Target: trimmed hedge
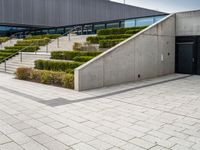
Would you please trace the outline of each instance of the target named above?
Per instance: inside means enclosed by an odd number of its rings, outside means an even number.
[[[98,44],[99,42],[99,37],[97,36],[89,36],[91,37],[87,37],[86,41],[92,44]]]
[[[74,61],[81,62],[86,62],[94,58],[95,57],[89,56],[77,56],[73,58]]]
[[[94,44],[99,44],[100,39],[101,40],[105,40],[118,39],[126,39],[132,36],[132,34],[112,34],[114,35],[109,35],[99,36],[93,37],[95,36],[89,37],[87,38],[87,42]]]
[[[11,55],[13,53],[4,52],[0,52],[0,56],[3,58],[4,56],[5,58]]]
[[[0,44],[5,42],[9,40],[9,38],[7,37],[0,37]]]
[[[110,48],[120,43],[126,39],[113,39],[111,40],[100,40],[99,43],[100,44],[99,47],[102,48]]]
[[[97,35],[99,36],[101,35],[105,35],[120,34],[125,34],[126,32],[126,31],[130,30],[134,30],[138,29],[142,30],[148,26],[140,26],[142,27],[138,27],[124,28],[116,28],[108,29],[104,29],[97,31]]]
[[[129,30],[124,33],[128,34],[132,34],[132,35],[137,33],[141,31],[141,29],[135,29],[133,30]]]
[[[6,50],[0,50],[1,53],[15,53],[19,50],[8,49]]]
[[[42,46],[47,45],[50,41],[50,39],[48,38],[44,38],[46,39],[36,39],[28,40],[18,41],[16,45],[15,43],[15,46],[28,46],[32,44],[32,45],[37,46]]]
[[[24,39],[28,39],[31,40],[34,39],[45,39],[43,38],[55,39],[61,36],[60,34],[43,34],[45,35],[41,35],[29,36]]]
[[[70,69],[74,69],[78,67],[84,63],[78,62],[72,62],[60,61],[44,60],[36,60],[35,63],[35,69],[44,70],[59,71],[67,72]]]
[[[73,89],[74,87],[74,75],[72,74],[67,74],[64,72],[57,72],[51,71],[37,70],[29,68],[18,68],[16,72],[16,78],[22,80],[26,80],[40,83],[54,85]]]
[[[5,50],[19,50],[17,51],[24,49],[23,52],[34,52],[38,50],[39,48],[39,46],[27,46],[29,47],[25,46],[12,46],[8,47],[5,47]]]
[[[72,60],[75,58],[73,57],[80,56],[92,56],[94,57],[102,53],[103,52],[93,51],[53,51],[55,52],[51,52],[51,59],[55,59],[66,60]]]

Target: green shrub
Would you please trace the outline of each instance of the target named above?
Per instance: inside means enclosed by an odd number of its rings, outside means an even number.
[[[37,46],[43,46],[47,45],[50,41],[50,39],[48,38],[44,38],[46,39],[36,39],[28,40],[18,41],[16,45],[15,43],[15,46],[28,46],[32,45]]]
[[[29,68],[18,68],[16,72],[16,78],[22,80],[34,81],[35,82],[47,84],[59,86],[67,88],[69,88],[73,89],[74,87],[74,75],[72,74],[67,74],[64,72],[57,72],[51,71],[37,70]]]
[[[65,72],[69,74],[74,74],[74,69],[67,69]]]
[[[130,30],[126,31],[126,34],[132,34],[132,35],[137,33],[141,31],[140,29],[133,29],[135,30]]]
[[[92,56],[94,57],[102,53],[103,52],[93,51],[53,51],[55,52],[51,52],[51,59],[55,59],[66,60],[73,60],[74,57],[79,56]]]
[[[105,40],[118,39],[124,39],[128,38],[132,36],[132,34],[114,34],[110,35],[102,35],[98,36],[94,37],[96,36],[89,37],[87,38],[87,42],[94,44],[99,44],[100,39],[101,40]]]
[[[120,34],[118,35],[111,35],[99,36],[99,39],[102,40],[106,40],[109,39],[107,40],[114,39],[123,39],[128,38],[132,36],[132,34]]]
[[[89,36],[91,37],[87,37],[86,41],[87,39],[87,42],[94,44],[98,44],[99,42],[99,37],[97,36]]]
[[[5,42],[9,40],[9,38],[7,37],[0,37],[0,44]]]
[[[98,36],[103,35],[119,34],[124,34],[127,32],[125,31],[138,29],[142,30],[148,26],[140,26],[142,27],[138,27],[124,28],[116,28],[106,29],[98,30],[97,33]]]
[[[15,53],[19,50],[8,49],[6,50],[0,50],[0,52],[5,53]]]
[[[86,62],[94,58],[95,57],[89,56],[77,56],[73,58],[74,61],[81,62]]]
[[[0,52],[0,56],[4,57],[8,57],[8,56],[12,55],[12,53],[2,52]]]
[[[45,70],[60,71],[66,72],[69,69],[74,69],[78,67],[84,63],[76,62],[72,62],[60,61],[44,60],[36,60],[35,63],[35,69]]]
[[[2,56],[0,56],[0,61],[1,61],[6,58]]]
[[[29,77],[32,70],[31,68],[18,68],[16,72],[16,75],[17,79],[23,80],[27,80],[31,77]]]
[[[23,49],[23,52],[34,52],[38,50],[39,48],[39,46],[27,46],[29,47],[25,46],[12,46],[8,47],[5,47],[6,50],[18,50],[18,51]]]
[[[126,39],[113,39],[111,40],[100,40],[99,45],[100,43],[100,48],[110,48],[120,43]]]
[[[78,50],[79,51],[81,49],[82,45],[82,43],[75,42],[73,46],[73,50]]]

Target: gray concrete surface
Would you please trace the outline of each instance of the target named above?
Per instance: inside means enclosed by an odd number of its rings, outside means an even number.
[[[105,88],[82,92],[78,92],[71,90],[29,82],[16,80],[11,75],[0,73],[0,149],[3,150],[199,150],[200,146],[200,76],[188,76],[175,74],[145,81],[139,81],[135,83],[124,84]],[[55,106],[51,106],[44,102],[55,101],[61,105]],[[66,103],[69,99],[72,103],[60,104],[59,98],[66,99]],[[79,99],[85,99],[84,101],[76,102]],[[87,100],[92,97],[92,100]]]
[[[99,56],[85,64],[81,66],[75,70],[75,89],[79,91],[85,90],[118,84],[127,82],[147,79],[164,75],[174,73],[175,55],[175,15],[170,15],[159,22],[149,27],[143,31],[123,42],[116,46]]]
[[[197,11],[193,11],[177,13],[176,16],[176,35],[179,36],[187,36],[200,35],[200,12],[199,10]]]

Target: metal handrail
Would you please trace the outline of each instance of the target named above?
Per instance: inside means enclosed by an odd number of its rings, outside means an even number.
[[[18,51],[7,57],[0,61],[0,64],[4,62],[5,63],[4,67],[5,65],[5,73],[6,71],[6,67],[7,69],[6,65],[6,61],[11,58],[20,53],[21,51],[20,60],[22,63],[22,51],[29,47],[34,45],[34,43],[33,43],[27,46],[22,49],[21,49]],[[57,44],[58,42],[57,46],[59,46],[59,38],[61,38],[61,37],[66,35],[69,34],[69,41],[70,39],[70,33],[76,29],[80,27],[83,27],[81,26],[77,26],[72,29],[63,34],[57,38],[51,41],[53,42],[57,40],[58,40]],[[48,50],[48,43],[47,45],[47,50]],[[10,36],[16,35],[14,34]],[[48,52],[48,51],[45,52],[49,53]],[[36,51],[35,54],[37,54]]]
[[[57,48],[59,48],[59,38],[64,37],[62,36],[68,35],[69,36],[68,40],[70,40],[70,33],[74,31],[76,29],[81,27],[82,30],[82,26],[75,26],[75,27],[63,34],[54,40],[50,41],[53,42],[57,40]]]

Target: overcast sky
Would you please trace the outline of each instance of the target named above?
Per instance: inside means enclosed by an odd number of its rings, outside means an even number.
[[[129,4],[146,8],[162,11],[170,13],[173,12],[185,11],[192,10],[196,10],[200,9],[200,0],[126,0],[126,3]],[[125,0],[113,0],[111,1],[121,2],[121,3]]]

